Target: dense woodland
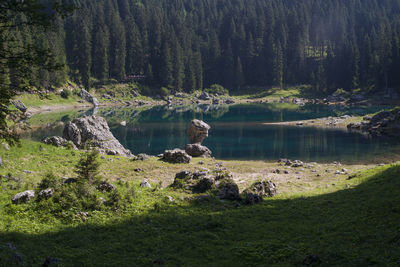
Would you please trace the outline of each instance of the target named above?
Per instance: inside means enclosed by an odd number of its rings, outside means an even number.
[[[32,68],[29,81],[22,81],[9,70],[9,82],[15,84],[28,82],[33,86],[47,88],[60,85],[69,79],[82,84],[86,87],[112,80],[123,81],[141,78],[140,83],[153,88],[166,87],[173,90],[189,92],[218,83],[232,90],[245,90],[250,86],[281,86],[299,84],[311,84],[317,92],[329,93],[339,88],[349,90],[357,88],[381,90],[400,87],[400,0],[202,0],[73,0],[77,8],[73,14],[65,19],[58,19],[53,31],[44,31],[24,25],[12,29],[6,34],[17,43],[30,44],[51,50],[64,67],[60,70],[53,72]],[[20,15],[15,21],[25,21]]]

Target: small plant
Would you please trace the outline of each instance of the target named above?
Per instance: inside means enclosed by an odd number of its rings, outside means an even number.
[[[65,99],[68,99],[71,94],[71,91],[67,90],[68,89],[63,89],[60,94],[61,97]]]

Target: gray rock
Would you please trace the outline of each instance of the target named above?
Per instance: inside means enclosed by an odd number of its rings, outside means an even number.
[[[232,99],[227,99],[224,101],[226,102],[224,103],[230,105],[228,104],[233,104],[236,102]]]
[[[201,145],[202,144],[195,143],[197,144],[187,144],[185,147],[185,149],[186,153],[193,157],[202,157],[207,158],[211,157],[212,153],[211,150],[206,147]]]
[[[198,98],[201,100],[205,100],[206,101],[211,99],[210,95],[206,92],[203,91],[202,93]]]
[[[133,156],[131,152],[123,147],[117,139],[113,136],[105,119],[101,117],[96,116],[87,116],[75,119],[71,122],[67,123],[64,129],[63,136],[64,138],[73,142],[78,148],[83,149],[87,146],[93,148],[97,148],[101,153],[111,155],[120,155],[129,157]]]
[[[26,190],[28,191],[21,192],[17,194],[11,199],[12,203],[16,204],[25,203],[34,198],[35,194],[34,190]]]
[[[259,195],[255,193],[249,191],[245,191],[247,192],[244,192],[245,196],[245,200],[244,200],[246,204],[251,205],[262,202],[263,200],[262,196]]]
[[[132,89],[131,91],[130,91],[133,97],[138,97],[139,95],[136,91]]]
[[[265,196],[267,197],[271,197],[275,195],[277,191],[276,189],[276,185],[271,181],[267,181],[263,180],[262,181],[254,183],[249,189],[251,192],[259,195],[263,197]]]
[[[221,181],[217,186],[217,191],[218,189],[217,196],[221,199],[236,200],[240,199],[239,190],[238,186],[237,185],[233,180],[228,179]]]
[[[212,189],[214,185],[214,181],[213,177],[204,177],[206,178],[201,178],[198,183],[193,186],[192,191],[194,193],[203,193],[207,191]]]
[[[98,100],[94,97],[87,91],[85,89],[81,89],[80,94],[80,95],[82,98],[84,100],[88,102],[93,104],[94,106],[98,106],[99,104]]]
[[[120,125],[125,127],[127,125],[126,121],[122,121],[121,120]]]
[[[57,147],[61,147],[66,146],[68,142],[65,138],[58,136],[51,136],[53,137],[48,137],[43,140],[44,143],[50,145],[56,146]]]
[[[201,144],[203,140],[207,137],[208,137],[208,131],[210,128],[210,126],[204,122],[200,120],[195,119],[193,120],[192,120],[191,124],[188,130],[188,134],[190,139],[191,144],[197,143]]]
[[[23,113],[25,113],[27,111],[27,107],[19,100],[11,100],[11,103],[19,110]]]
[[[38,195],[39,197],[39,198],[43,199],[47,199],[53,196],[54,191],[52,190],[54,189],[49,188],[47,189],[41,190]]]
[[[143,180],[140,184],[140,187],[151,188],[152,187],[148,181],[147,180]]]
[[[3,166],[4,166],[4,165],[1,155],[0,157],[0,167]]]
[[[102,181],[97,187],[98,190],[102,192],[110,192],[117,189],[116,188],[113,184],[112,184],[105,181]]]
[[[5,143],[2,143],[3,148],[8,151],[10,150],[9,144]]]
[[[166,162],[173,163],[188,163],[191,161],[192,157],[185,152],[184,150],[179,149],[175,149],[173,150],[167,150],[163,153],[163,157],[162,160]]]
[[[133,156],[132,160],[136,161],[140,161],[138,160],[142,161],[147,160],[151,158],[152,157],[146,154],[142,153],[140,154],[136,155],[138,156]]]

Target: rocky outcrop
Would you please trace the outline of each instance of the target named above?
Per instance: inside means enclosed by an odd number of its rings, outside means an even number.
[[[235,200],[239,200],[240,198],[238,185],[231,179],[225,179],[223,180],[218,182],[216,185],[218,191],[217,192],[217,197],[221,199]]]
[[[366,116],[363,121],[359,123],[351,123],[346,127],[350,130],[360,131],[376,136],[387,136],[396,138],[400,137],[400,108],[397,108],[390,111],[383,111],[375,115],[371,118]]]
[[[15,195],[11,200],[13,204],[18,204],[25,203],[34,198],[35,197],[35,193],[34,190],[26,190],[28,191],[21,192]]]
[[[11,100],[11,103],[19,110],[23,113],[25,113],[27,111],[27,107],[19,100]]]
[[[166,162],[173,163],[188,163],[191,161],[192,157],[185,152],[184,150],[178,149],[175,149],[171,150],[167,150],[163,153],[162,160]]]
[[[81,89],[80,94],[81,98],[86,101],[93,104],[94,106],[98,106],[99,104],[98,100],[94,97],[87,91],[85,89]]]
[[[67,123],[64,129],[63,133],[63,137],[67,140],[72,141],[78,148],[83,149],[88,147],[98,149],[100,153],[111,155],[118,155],[130,157],[133,156],[131,152],[123,147],[117,139],[113,136],[105,119],[101,117],[96,116],[87,116],[75,119],[71,122]]]
[[[199,144],[187,144],[185,147],[185,149],[186,153],[193,157],[211,157],[212,153],[211,150],[206,147]]]
[[[210,126],[204,122],[200,120],[195,119],[193,120],[192,120],[191,124],[188,130],[188,134],[190,139],[190,141],[192,144],[196,143],[200,143],[200,145],[207,136],[208,138],[208,131],[210,128]]]
[[[255,204],[263,201],[263,197],[271,197],[275,195],[276,195],[277,191],[276,190],[276,186],[273,182],[269,181],[261,180],[263,181],[256,182],[243,192],[244,193],[245,203],[251,205],[251,204]]]

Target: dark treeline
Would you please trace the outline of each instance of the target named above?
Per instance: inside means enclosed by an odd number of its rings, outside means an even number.
[[[244,90],[245,86],[280,86],[291,84],[311,84],[316,91],[328,93],[341,87],[347,90],[357,88],[381,90],[388,87],[400,88],[400,0],[179,0],[73,0],[78,8],[71,17],[58,21],[54,32],[43,32],[39,29],[21,27],[12,33],[16,42],[33,43],[52,50],[66,67],[62,70],[52,73],[37,69],[32,71],[31,84],[40,87],[60,84],[70,79],[90,87],[91,83],[112,80],[123,81],[127,76],[144,75],[143,83],[153,88],[165,87],[188,92],[218,83],[232,90]],[[13,81],[11,70],[10,77]]]

